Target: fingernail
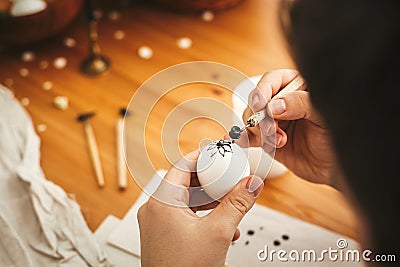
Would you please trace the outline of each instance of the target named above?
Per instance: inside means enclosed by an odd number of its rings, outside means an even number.
[[[250,105],[253,110],[254,108],[254,106],[260,101],[260,97],[259,97],[258,93],[254,92],[256,93],[253,93]]]
[[[284,100],[282,99],[274,99],[276,100],[271,100],[269,107],[273,115],[279,115],[285,112],[286,110],[286,104]]]
[[[262,190],[264,185],[263,181],[260,177],[256,176],[254,176],[247,182],[246,187],[247,188],[249,193],[253,194],[253,195],[255,198],[258,197]]]
[[[276,145],[279,146],[282,140],[283,136],[281,134],[277,133],[276,134]]]
[[[274,132],[275,134],[275,128],[273,123],[270,123],[267,129],[266,134],[269,136],[273,134]]]

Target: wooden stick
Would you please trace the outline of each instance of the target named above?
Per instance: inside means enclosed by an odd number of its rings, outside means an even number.
[[[99,187],[103,187],[105,184],[105,182],[102,167],[98,150],[97,144],[93,130],[89,121],[88,120],[83,122],[84,124],[84,128],[86,136],[88,143],[90,154],[93,165],[95,171],[97,182],[99,186]]]
[[[123,132],[123,118],[119,118],[117,122],[116,130],[117,150],[118,170],[118,188],[124,190],[127,186],[127,168],[124,157],[124,153]]]
[[[299,90],[304,86],[305,82],[301,75],[297,75],[295,79],[294,79],[277,93],[277,94],[273,96],[271,100],[274,99],[278,98],[287,93],[297,91]]]

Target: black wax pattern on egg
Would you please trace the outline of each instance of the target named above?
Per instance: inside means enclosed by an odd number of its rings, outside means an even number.
[[[207,151],[216,150],[211,153],[210,157],[212,157],[216,155],[218,152],[224,158],[226,153],[232,153],[233,155],[232,142],[228,140],[219,140],[210,144],[207,150]]]

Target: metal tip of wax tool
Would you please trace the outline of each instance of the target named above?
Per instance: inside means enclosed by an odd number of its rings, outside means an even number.
[[[260,121],[264,119],[266,116],[266,112],[267,111],[263,110],[253,114],[253,115],[249,117],[247,121],[247,125],[245,127],[241,128],[238,126],[232,126],[232,127],[229,133],[229,137],[233,140],[236,140],[240,138],[241,133],[247,129],[249,127],[254,127],[258,125]]]
[[[231,130],[229,132],[229,136],[232,140],[232,141],[236,140],[240,138],[241,134],[246,128],[250,126],[249,124],[245,126],[246,127],[240,128],[241,127],[234,125],[236,126],[232,126]]]
[[[241,132],[241,128],[238,126],[232,126],[231,130],[229,132],[229,137],[234,140],[239,139],[240,137]]]

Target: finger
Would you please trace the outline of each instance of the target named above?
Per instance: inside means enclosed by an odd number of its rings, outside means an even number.
[[[161,181],[157,189],[153,194],[154,198],[170,205],[181,207],[188,207],[189,203],[189,191],[186,189],[190,186],[191,178],[191,174],[196,168],[196,161],[199,156],[199,151],[197,150],[188,154],[183,158],[173,165]]]
[[[258,111],[264,108],[269,100],[283,87],[287,85],[291,81],[298,75],[298,71],[289,69],[281,69],[265,73],[260,80],[257,85],[255,89],[249,94],[249,98],[248,102],[253,111]]]
[[[230,239],[232,238],[241,220],[254,204],[261,191],[263,188],[263,180],[256,176],[250,176],[243,179],[222,199],[220,204],[205,218],[212,228],[221,227],[226,235],[230,235]]]
[[[205,193],[204,189],[201,186],[196,172],[192,172],[194,173],[191,173],[190,186],[188,189],[189,195],[189,205],[188,205],[192,210],[194,212],[201,210],[206,210],[215,208],[219,203],[220,202],[216,201]]]
[[[240,230],[237,228],[232,239],[232,242],[238,240],[240,236]]]
[[[305,91],[297,91],[289,93],[283,95],[277,99],[271,100],[268,104],[268,108],[267,108],[269,115],[278,120],[288,120],[307,119],[313,122],[318,124],[322,122],[320,117],[313,107],[310,98],[309,93]]]
[[[261,121],[258,125],[261,132],[264,136],[270,136],[274,134],[275,134],[277,126],[278,126],[278,122],[270,117],[267,117]]]
[[[205,193],[204,189],[200,187],[190,187],[189,189],[188,187],[189,197],[189,207],[197,207],[210,204],[211,203],[215,202],[215,200]]]
[[[247,128],[246,130],[242,132],[239,138],[240,139],[235,140],[235,143],[241,147],[243,148],[252,147],[258,147],[262,146],[262,142],[260,134],[260,130],[255,129],[251,129]],[[257,132],[257,134],[253,133],[256,132]],[[253,128],[257,128],[259,127],[255,127]]]
[[[261,135],[259,127],[248,127],[250,128],[246,128],[246,130],[242,132],[239,138],[240,139],[235,140],[235,143],[242,147],[247,147],[252,146],[250,147],[262,146],[261,137]],[[251,109],[247,107],[244,111],[242,117],[242,118],[246,125],[248,119],[253,113]]]
[[[266,142],[266,145],[273,146],[274,146],[277,148],[282,148],[287,142],[287,135],[285,131],[278,127],[275,134],[267,137],[267,138],[269,142]],[[273,143],[273,145],[270,144]]]
[[[280,141],[281,135],[277,134],[280,133],[279,130],[278,121],[274,120],[269,117],[260,122],[259,125],[262,135],[261,134],[263,145],[263,146],[267,145],[275,148],[278,141]]]
[[[191,175],[190,183],[190,187],[200,187],[201,185],[198,179],[197,172],[191,172],[190,177]]]
[[[197,206],[191,207],[189,208],[194,212],[208,210],[214,209],[218,206],[220,202],[218,201],[214,201],[212,202],[201,206]]]
[[[178,185],[188,187],[190,186],[191,177],[191,173],[195,172],[196,170],[196,163],[199,156],[200,152],[199,150],[195,150],[186,155],[172,166],[165,176],[164,180],[176,185]]]

